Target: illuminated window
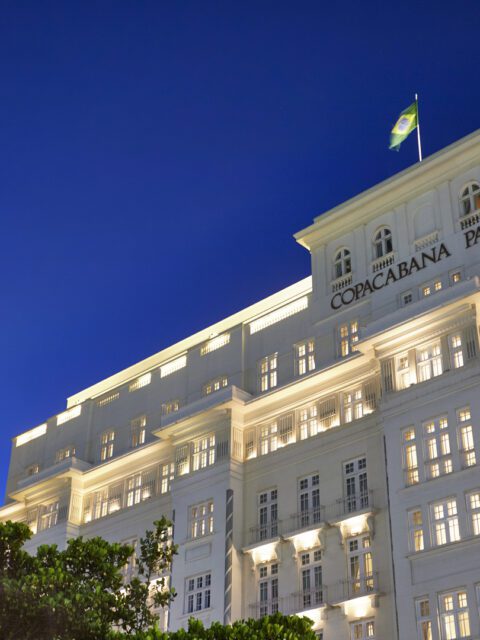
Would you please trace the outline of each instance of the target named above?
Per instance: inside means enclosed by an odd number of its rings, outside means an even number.
[[[428,420],[422,424],[424,439],[424,451],[426,475],[429,480],[445,474],[451,473],[453,469],[448,419],[446,415]]]
[[[33,464],[26,468],[26,475],[30,477],[31,476],[38,474],[40,470],[40,466],[37,464]]]
[[[150,384],[151,380],[151,372],[148,373],[143,375],[138,378],[131,383],[129,385],[129,391],[132,392],[139,389],[144,387]]]
[[[170,491],[172,482],[174,478],[174,474],[175,466],[173,463],[166,463],[161,466],[161,493],[164,494]]]
[[[156,468],[153,468],[134,475],[128,478],[127,479],[127,506],[131,506],[147,500],[155,495],[156,473]]]
[[[264,540],[278,536],[278,496],[276,488],[271,490],[262,492],[257,496],[259,535],[259,540]]]
[[[189,518],[190,522],[190,538],[193,539],[209,535],[213,532],[213,513],[214,505],[213,500],[209,500],[209,501],[196,505],[190,508]]]
[[[464,362],[462,342],[462,338],[461,334],[453,334],[455,335],[449,336],[450,350],[453,368],[459,368],[463,366]]]
[[[467,510],[470,519],[472,531],[473,535],[480,535],[480,490],[476,490],[466,495]]]
[[[358,333],[359,329],[357,320],[353,320],[339,326],[338,330],[340,345],[340,355],[344,357],[349,355],[356,350],[356,346],[355,346],[359,339],[359,335]]]
[[[304,296],[253,321],[249,322],[250,334],[256,333],[268,327],[308,308],[308,296]]]
[[[300,604],[303,609],[317,608],[323,604],[322,569],[322,553],[319,549],[317,550],[306,551],[299,554],[301,594],[301,602]]]
[[[55,457],[55,462],[58,463],[64,460],[72,457],[75,456],[75,447],[73,446],[69,446],[64,448],[57,451]]]
[[[109,404],[113,402],[119,398],[119,392],[116,392],[109,395],[103,397],[97,400],[96,405],[99,407],[107,406]]]
[[[419,482],[418,460],[417,455],[417,451],[415,439],[416,437],[414,427],[410,427],[403,432],[402,444],[403,448],[403,465],[405,472],[405,480],[407,485],[415,484]]]
[[[111,458],[113,455],[115,433],[112,429],[103,433],[101,437],[101,453],[100,457],[101,461],[104,461]]]
[[[20,435],[15,438],[15,446],[18,447],[23,445],[43,435],[47,432],[47,425],[48,424],[44,423]]]
[[[436,342],[417,350],[417,369],[419,382],[425,381],[442,374],[443,372],[441,347],[440,342]]]
[[[442,636],[442,640],[455,640],[470,637],[470,628],[468,604],[466,591],[459,590],[448,593],[442,594],[439,597],[440,620]]]
[[[264,455],[276,451],[278,447],[278,427],[276,422],[266,425],[260,426],[260,435],[259,439],[260,449],[260,455]]]
[[[333,275],[334,279],[339,278],[351,273],[352,269],[351,254],[349,250],[344,248],[336,252],[334,259],[333,268]]]
[[[410,550],[414,552],[422,551],[424,548],[424,541],[423,520],[421,508],[408,511],[408,520],[410,539]]]
[[[187,361],[187,356],[183,355],[165,364],[160,367],[160,377],[163,378],[172,374],[186,367]]]
[[[73,407],[62,413],[57,415],[57,426],[59,426],[79,416],[80,416],[82,407],[81,405],[77,405]]]
[[[131,421],[131,444],[132,448],[134,448],[144,444],[146,436],[146,416],[141,416]]]
[[[373,559],[371,545],[371,540],[369,535],[363,535],[352,538],[349,538],[347,542],[347,555],[350,595],[353,595],[374,590]]]
[[[431,505],[431,515],[432,527],[433,543],[438,546],[460,540],[459,524],[456,500],[452,498],[449,498]]]
[[[303,440],[315,435],[319,432],[318,413],[317,405],[310,405],[312,406],[300,409],[298,413],[298,419],[300,439]]]
[[[441,290],[442,288],[442,284],[441,280],[436,280],[426,285],[422,285],[422,296],[424,297],[428,297],[428,296]]]
[[[377,259],[387,255],[393,251],[392,232],[387,228],[383,228],[378,231],[375,235],[373,241],[373,247],[374,259]]]
[[[471,182],[465,187],[460,196],[460,210],[462,216],[466,216],[480,209],[480,185],[476,182]]]
[[[228,378],[225,376],[221,376],[207,383],[203,388],[203,395],[208,395],[228,386]]]
[[[351,460],[343,464],[344,488],[344,503],[345,511],[348,513],[363,509],[368,507],[369,501],[367,474],[367,464],[366,457],[362,457]]]
[[[303,478],[298,481],[298,490],[299,526],[304,527],[314,523],[319,523],[321,520],[321,511],[319,487],[319,474],[314,474]]]
[[[276,353],[262,359],[258,364],[259,380],[259,388],[262,393],[277,386],[277,368],[278,354]]]
[[[262,617],[266,615],[270,615],[278,612],[279,605],[278,602],[278,563],[273,563],[269,565],[266,564],[258,566],[257,572],[258,588],[258,598],[259,616]]]
[[[473,428],[471,421],[470,407],[465,407],[456,411],[457,417],[459,446],[462,464],[463,468],[469,467],[476,464],[476,454],[474,441]]]
[[[451,284],[455,284],[461,281],[462,279],[462,273],[460,270],[456,270],[458,271],[455,271],[450,274],[450,278]]]
[[[295,368],[297,376],[301,376],[314,370],[315,368],[315,344],[314,340],[309,340],[295,345]]]
[[[180,476],[189,473],[190,466],[189,465],[189,444],[185,444],[180,446],[176,450],[175,460],[176,468],[176,475]]]
[[[211,608],[211,574],[208,573],[198,576],[186,579],[185,594],[185,613],[192,613]]]
[[[214,464],[215,462],[215,435],[211,434],[198,440],[193,443],[193,454],[192,459],[194,471],[205,468]]]
[[[357,622],[351,623],[351,640],[375,640],[375,625],[374,620],[365,620]]]
[[[204,344],[200,349],[200,354],[203,356],[209,353],[229,344],[230,342],[230,333],[226,333],[221,335],[213,337]]]
[[[58,499],[48,504],[41,506],[38,527],[38,531],[43,531],[49,529],[53,527],[57,524],[59,517],[59,504]]]
[[[177,399],[175,399],[162,404],[162,415],[168,415],[170,414],[178,411],[180,407],[180,401]]]
[[[418,634],[418,640],[432,640],[432,623],[430,609],[430,603],[428,597],[423,597],[416,600],[416,614]]]
[[[362,388],[358,388],[358,389],[343,393],[344,422],[347,423],[360,418],[364,416],[364,405]]]

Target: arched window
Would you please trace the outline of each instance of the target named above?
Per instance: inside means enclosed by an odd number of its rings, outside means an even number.
[[[480,209],[480,185],[476,182],[471,182],[465,187],[460,196],[460,207],[461,215],[464,216],[468,215],[473,212]]]
[[[351,273],[352,269],[351,262],[351,255],[349,249],[343,248],[335,253],[334,264],[334,278],[336,279]]]
[[[382,257],[392,252],[393,248],[392,238],[392,234],[389,228],[384,227],[378,231],[375,235],[373,240],[374,250],[374,259]]]

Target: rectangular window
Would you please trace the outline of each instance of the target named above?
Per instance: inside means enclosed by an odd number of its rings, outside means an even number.
[[[418,508],[408,511],[408,519],[410,542],[410,551],[417,552],[424,550],[424,541],[423,518],[421,509]]]
[[[262,393],[276,387],[278,382],[277,375],[277,368],[278,354],[276,353],[262,359],[258,364],[259,378],[259,388]]]
[[[186,367],[187,363],[187,356],[183,355],[165,364],[160,366],[160,377],[163,378],[168,376]]]
[[[144,387],[150,384],[151,380],[151,372],[149,372],[139,377],[131,383],[129,385],[129,392],[132,392],[139,389]]]
[[[395,358],[396,373],[396,377],[397,389],[400,390],[405,389],[411,386],[410,361],[408,353],[405,353],[400,355]]]
[[[211,605],[211,573],[207,573],[202,575],[185,579],[185,613],[192,613],[206,609],[209,609]]]
[[[258,540],[264,540],[278,536],[278,499],[277,488],[259,493],[257,500],[259,533]]]
[[[308,306],[308,296],[304,296],[288,304],[257,319],[250,322],[249,325],[251,335],[287,318],[307,308]]]
[[[303,440],[318,434],[319,430],[317,405],[310,405],[312,406],[300,409],[298,413],[299,434],[301,440]]]
[[[442,284],[441,280],[436,280],[428,284],[422,286],[421,291],[423,297],[428,297],[428,296],[441,290],[442,288]]]
[[[401,295],[402,305],[403,306],[405,306],[413,302],[413,295],[412,291],[407,291],[409,292],[405,292]]]
[[[269,565],[265,564],[258,567],[257,580],[258,578],[258,597],[259,613],[260,617],[267,615],[273,614],[278,612],[278,564],[274,563]]]
[[[463,341],[461,333],[457,333],[452,335],[448,338],[449,342],[451,361],[453,368],[461,368],[464,364],[463,345]]]
[[[40,469],[40,468],[39,464],[33,464],[29,466],[28,466],[26,470],[26,474],[29,478],[30,477],[39,473]]]
[[[403,465],[405,477],[405,482],[408,486],[419,482],[419,477],[417,453],[415,438],[416,438],[415,430],[412,426],[403,431],[402,437],[403,455]]]
[[[426,381],[443,373],[442,355],[440,342],[436,342],[427,346],[417,349],[417,367],[418,381],[421,382]]]
[[[363,417],[364,413],[364,408],[363,391],[361,387],[360,388],[343,393],[343,402],[344,422],[348,423]]]
[[[101,437],[101,453],[100,458],[102,462],[113,457],[114,441],[115,437],[115,433],[112,429],[108,431],[103,433]]]
[[[309,340],[295,345],[295,365],[296,375],[301,376],[314,370],[315,368],[315,344],[314,340]]]
[[[57,500],[46,505],[42,505],[40,509],[40,514],[38,526],[38,530],[41,531],[54,527],[58,523],[59,509],[59,503]]]
[[[102,407],[106,406],[110,404],[119,398],[119,392],[115,392],[97,400],[96,404],[98,407]]]
[[[171,488],[171,484],[174,478],[174,474],[175,466],[173,463],[166,463],[161,466],[161,493],[164,494],[169,492]]]
[[[461,270],[457,270],[450,273],[450,281],[452,285],[455,284],[456,284],[462,280],[462,274]]]
[[[440,620],[442,636],[442,640],[455,640],[470,637],[470,626],[468,604],[466,591],[460,590],[439,595],[439,600]]]
[[[344,486],[344,510],[348,513],[364,509],[369,506],[369,499],[367,477],[367,467],[366,456],[351,460],[343,464]]]
[[[429,599],[426,596],[421,598],[417,599],[415,604],[418,635],[418,640],[432,640],[432,624]]]
[[[349,576],[349,581],[350,595],[352,595],[374,591],[373,559],[371,548],[371,540],[369,535],[363,535],[348,539],[347,544],[347,557]]]
[[[192,458],[193,466],[193,471],[196,471],[212,465],[215,463],[215,436],[213,433],[198,440],[193,443],[193,454]]]
[[[259,446],[260,444],[260,455],[264,455],[277,450],[278,448],[278,427],[276,422],[266,425],[260,426]]]
[[[424,453],[426,473],[426,477],[430,479],[453,472],[453,466],[451,452],[451,445],[448,421],[448,417],[444,415],[429,420],[422,423],[424,442]]]
[[[304,609],[315,608],[321,606],[323,602],[322,571],[322,551],[318,549],[303,552],[299,554],[300,571],[301,597],[300,606]]]
[[[451,497],[440,502],[435,503],[431,505],[431,515],[433,544],[437,546],[460,540],[459,522],[457,509],[456,500]]]
[[[374,620],[364,620],[352,623],[351,624],[351,640],[375,640],[375,624]]]
[[[164,415],[165,416],[178,411],[180,407],[180,401],[177,399],[175,399],[162,404],[162,415]]]
[[[128,478],[127,479],[127,506],[131,506],[147,500],[155,494],[156,472],[156,468],[153,468],[134,475]]]
[[[82,405],[77,405],[57,415],[57,427],[81,415]]]
[[[75,448],[72,444],[71,446],[66,447],[57,451],[55,457],[55,462],[58,463],[64,460],[75,456]]]
[[[196,505],[190,508],[190,538],[193,539],[209,535],[213,532],[213,513],[214,505],[213,500],[209,500],[209,501]]]
[[[353,320],[351,321],[340,325],[338,330],[340,346],[340,355],[344,357],[349,355],[356,350],[356,346],[355,346],[359,339],[359,329],[358,320]]]
[[[470,407],[467,407],[457,410],[456,415],[457,415],[458,433],[459,449],[461,457],[462,467],[464,468],[472,466],[476,464],[476,456],[472,424],[471,419]]]
[[[477,490],[467,494],[466,499],[467,511],[469,515],[469,518],[473,535],[477,536],[480,535],[480,490]]]
[[[200,351],[201,356],[206,355],[230,343],[230,333],[225,333],[225,334],[214,336],[203,345],[201,346]]]
[[[146,431],[146,416],[141,416],[131,421],[131,445],[133,449],[145,443]]]
[[[189,448],[189,444],[185,444],[177,447],[175,456],[176,472],[175,470],[176,475],[181,476],[186,474],[190,472]]]
[[[132,554],[128,559],[125,565],[123,566],[121,571],[123,579],[124,584],[128,583],[137,575],[137,571],[136,571],[138,563],[137,552],[137,539],[135,538],[121,541],[121,544],[130,546],[134,550]]]
[[[319,474],[315,474],[304,477],[298,481],[298,496],[299,518],[298,527],[305,527],[321,521],[321,512],[319,488]]]
[[[204,396],[208,395],[228,386],[228,378],[225,376],[221,376],[207,383],[203,388],[203,394]]]

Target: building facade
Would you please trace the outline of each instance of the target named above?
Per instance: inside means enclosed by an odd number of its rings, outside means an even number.
[[[67,409],[13,439],[6,505],[0,509],[0,519],[25,521],[34,532],[29,549],[46,542],[64,545],[68,538],[79,534],[135,543],[162,513],[174,521],[174,539],[179,548],[170,579],[178,594],[169,612],[161,612],[162,625],[174,630],[185,625],[189,617],[227,622],[281,611],[309,616],[323,640],[445,640],[480,637],[480,359],[477,316],[480,299],[480,132],[475,133],[317,218],[294,238],[310,252],[313,275],[67,399]],[[135,571],[133,561],[124,572]]]

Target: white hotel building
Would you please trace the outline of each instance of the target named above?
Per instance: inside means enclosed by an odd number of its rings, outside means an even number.
[[[192,614],[205,622],[234,620],[279,611],[309,616],[323,640],[445,640],[480,637],[480,355],[478,337],[480,302],[480,130],[317,218],[294,237],[310,254],[313,275],[70,397],[65,410],[13,439],[6,505],[0,509],[0,519],[27,522],[34,532],[29,550],[44,542],[64,545],[67,538],[80,535],[133,542],[163,513],[174,521],[174,541],[180,545],[170,579],[179,594],[161,623],[173,630],[185,625]]]

